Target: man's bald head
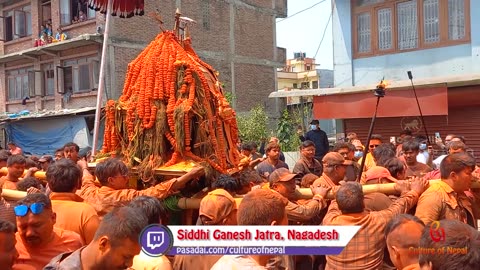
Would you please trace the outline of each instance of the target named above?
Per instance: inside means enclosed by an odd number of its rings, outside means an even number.
[[[414,216],[406,214],[395,216],[387,225],[385,231],[387,246],[392,262],[399,270],[409,265],[418,263],[418,254],[411,252],[410,248],[418,248],[422,232],[425,226],[421,220]]]

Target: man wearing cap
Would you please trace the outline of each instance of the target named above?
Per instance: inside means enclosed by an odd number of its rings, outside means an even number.
[[[302,136],[299,138],[303,141],[309,140],[314,142],[315,146],[315,158],[320,161],[323,157],[329,150],[329,145],[328,138],[326,133],[320,129],[319,122],[318,120],[313,120],[310,122],[310,126],[311,130],[306,133],[305,136]]]
[[[201,201],[199,211],[199,216],[196,225],[237,225],[237,204],[233,197],[224,189],[215,189],[207,194]],[[204,270],[210,270],[213,265],[223,256],[221,255],[177,255],[174,260],[173,269],[178,270],[187,270],[191,269]]]
[[[274,171],[269,178],[270,184],[270,188],[289,200],[289,201],[286,207],[287,215],[289,221],[296,224],[301,223],[311,222],[312,219],[320,214],[321,210],[327,207],[327,204],[324,198],[330,188],[318,186],[311,186],[312,192],[314,194],[313,199],[308,201],[304,204],[300,205],[292,202],[295,198],[295,193],[296,189],[295,180],[296,174],[292,174],[288,169],[281,168]]]
[[[40,164],[42,171],[46,172],[49,166],[53,161],[53,157],[49,155],[43,155],[38,161]]]
[[[343,156],[337,152],[329,152],[324,156],[322,161],[324,170],[322,176],[314,182],[313,186],[322,186],[330,188],[335,192],[339,187],[340,181],[344,180],[346,174],[347,166],[351,165],[353,161],[345,160]]]
[[[384,167],[379,166],[375,166],[371,168],[364,174],[366,175],[364,184],[373,184],[392,183],[396,183],[398,180],[392,176],[388,169]]]

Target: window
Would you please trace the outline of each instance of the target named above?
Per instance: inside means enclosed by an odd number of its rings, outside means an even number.
[[[309,89],[310,87],[310,83],[308,82],[302,82],[301,85],[301,89]]]
[[[451,40],[459,40],[465,38],[465,17],[466,13],[465,8],[465,1],[461,0],[448,0],[448,38]]]
[[[210,0],[202,0],[201,3],[202,16],[202,20],[203,28],[206,30],[210,30]]]
[[[392,33],[393,35],[392,26],[392,15],[391,8],[382,8],[377,11],[377,15],[378,23],[377,21],[378,29],[378,42],[379,50],[387,50],[392,48]]]
[[[60,0],[60,23],[62,26],[85,21],[91,19],[95,19],[95,11],[89,8],[88,7],[88,0]]]
[[[5,11],[2,18],[3,22],[3,35],[4,41],[9,41],[20,38],[32,35],[32,30],[31,9],[30,5],[26,5],[28,6],[19,7],[12,10]]]
[[[53,96],[54,94],[55,79],[54,76],[54,65],[52,64],[45,64],[47,65],[43,65],[42,69],[43,73],[43,90],[44,96]]]
[[[298,89],[298,84],[297,83],[293,83],[293,89]]]
[[[318,81],[312,81],[312,89],[318,89],[319,87]]]
[[[65,61],[63,67],[61,68],[63,75],[63,90],[67,92],[71,91],[71,92],[75,93],[86,92],[90,91],[98,87],[99,69],[99,65],[98,61],[96,57],[92,57],[88,58],[82,58]]]
[[[440,15],[439,4],[439,0],[424,0],[423,5],[423,14],[424,22],[423,20],[424,36],[424,43],[435,43],[440,41],[440,20],[439,22]]]
[[[7,100],[9,101],[16,100],[20,100],[28,96],[29,96],[29,92],[30,88],[29,79],[31,80],[32,78],[31,74],[33,73],[33,68],[22,68],[24,69],[19,69],[6,71],[6,77],[8,93],[7,94]]]
[[[397,4],[397,18],[398,46],[399,50],[401,50],[417,48],[418,35],[417,14],[417,5],[416,1],[409,1],[405,2],[401,2]]]
[[[400,52],[421,49],[454,45],[470,42],[470,1],[464,0],[356,0],[352,6],[352,27],[354,56],[358,57]]]

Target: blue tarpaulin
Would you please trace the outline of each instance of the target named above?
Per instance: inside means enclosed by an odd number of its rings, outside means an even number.
[[[62,147],[67,143],[73,141],[81,147],[79,148],[91,147],[91,137],[84,116],[67,116],[64,117],[32,119],[14,122],[9,122],[5,124],[5,128],[9,142],[12,141],[21,147],[25,154],[42,155],[53,155],[55,150]]]

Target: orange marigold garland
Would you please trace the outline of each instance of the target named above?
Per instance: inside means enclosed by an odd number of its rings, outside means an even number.
[[[190,159],[196,162],[206,162],[218,171],[224,173],[238,165],[239,155],[236,145],[238,138],[238,130],[234,112],[226,100],[214,69],[199,58],[194,51],[188,38],[181,44],[173,32],[166,31],[158,35],[128,66],[122,95],[117,102],[111,100],[107,101],[103,152],[121,151],[130,165],[149,169],[153,167],[173,165],[185,159]],[[175,133],[176,129],[182,133]]]

